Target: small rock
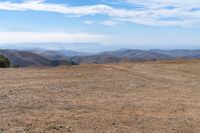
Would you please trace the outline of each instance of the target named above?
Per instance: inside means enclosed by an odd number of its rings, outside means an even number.
[[[116,123],[112,123],[112,125],[116,125]]]

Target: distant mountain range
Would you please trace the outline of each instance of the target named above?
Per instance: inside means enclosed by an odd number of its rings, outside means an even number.
[[[109,46],[105,46],[105,45],[93,42],[83,43],[71,43],[53,42],[37,42],[33,43],[27,42],[28,43],[23,43],[5,44],[0,44],[0,49],[10,49],[25,50],[25,51],[28,50],[56,50],[65,49],[73,51],[78,51],[91,52],[89,53],[104,51],[107,49],[113,49],[113,47]]]
[[[39,66],[37,67],[46,66],[53,66],[68,65],[72,65],[77,64],[63,56],[62,59],[61,56],[63,55],[59,55],[59,54],[53,56],[53,53],[51,56],[47,54],[45,55],[36,53],[36,52],[27,51],[9,50],[0,50],[0,55],[4,55],[6,57],[11,61],[11,65],[14,67],[22,67]],[[60,58],[58,58],[59,56]]]
[[[97,53],[94,54],[74,51],[62,49],[60,50],[53,50],[37,49],[19,50],[15,50],[4,49],[0,50],[0,55],[3,55],[10,59],[11,62],[13,66],[25,67],[34,66],[57,66],[64,65],[85,64],[101,64],[110,63],[129,62],[148,61],[165,60],[186,59],[200,59],[200,50],[144,50],[126,49],[122,49],[115,51],[109,51]]]

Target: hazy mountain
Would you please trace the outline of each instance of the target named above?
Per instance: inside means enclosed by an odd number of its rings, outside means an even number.
[[[0,50],[0,54],[4,55],[5,56],[11,61],[12,65],[17,66],[23,67],[32,66],[51,66],[51,61],[46,58],[43,57],[33,53],[25,51],[8,50]]]
[[[67,60],[71,57],[78,56],[84,56],[93,55],[89,53],[79,52],[67,50],[61,49],[63,50],[45,50],[47,51],[43,50],[31,50],[30,52],[37,54],[50,60]]]
[[[200,59],[200,50],[150,50],[122,49],[114,51],[109,51],[93,54],[81,52],[72,51],[63,49],[61,50],[46,50],[42,49],[37,49],[24,51],[12,50],[0,50],[0,54],[4,55],[5,56],[11,60],[12,64],[23,67],[32,66],[55,66],[64,65],[85,64],[98,64],[109,63],[128,62],[148,61],[165,60],[171,60],[179,58],[190,59]]]
[[[70,50],[60,49],[62,50],[57,50],[55,51],[63,55],[68,57],[77,56],[86,56],[93,55],[91,53],[81,52],[74,51]]]
[[[35,66],[52,66],[69,65],[73,65],[77,64],[68,59],[64,58],[63,59],[61,58],[58,59],[57,57],[50,57],[48,54],[49,58],[48,59],[46,54],[46,56],[43,56],[29,51],[25,51],[11,50],[0,50],[0,55],[4,55],[6,57],[11,61],[13,67],[14,66],[24,67]],[[59,55],[60,54],[56,55],[59,56]]]
[[[94,53],[106,51],[113,51],[117,50],[121,48],[128,49],[147,49],[149,48],[142,45],[123,45],[105,45],[100,43],[92,42],[76,42],[72,43],[58,42],[28,42],[26,43],[20,43],[4,44],[0,44],[0,49],[8,49],[23,50],[27,51],[25,50],[64,50],[62,49],[69,51],[78,51],[86,53]]]
[[[60,60],[67,59],[67,56],[64,55],[57,51],[50,50],[42,51],[44,50],[41,51],[37,50],[33,50],[29,52],[31,52],[37,54],[50,60]]]
[[[126,62],[143,61],[147,61],[164,60],[170,60],[175,58],[168,55],[163,54],[150,51],[138,50],[133,50],[121,49],[121,50],[105,52],[100,53],[96,55],[81,57],[83,56],[73,57],[72,60],[74,60],[76,62],[81,64],[82,63],[111,63]]]
[[[187,58],[191,59],[200,58],[200,50],[184,50],[178,49],[180,50],[150,50],[156,53],[163,54],[171,56],[175,58]]]
[[[44,50],[42,49],[49,50],[59,50],[66,49],[72,51],[80,51],[92,53],[102,51],[104,51],[108,49],[108,46],[106,46],[102,44],[93,42],[81,43],[71,43],[53,42],[38,42],[32,43],[26,42],[28,43],[23,43],[5,44],[0,44],[0,49],[12,49],[25,50]]]
[[[102,54],[106,54],[111,55],[117,57],[126,58],[132,60],[165,60],[173,58],[169,55],[168,55],[161,53],[157,53],[152,51],[138,50],[124,49],[122,49],[120,50],[108,52],[99,53],[102,55]]]
[[[71,57],[71,61],[72,60],[77,63],[80,64],[99,64],[110,63],[114,63],[121,62],[122,60],[122,58],[120,57],[116,57],[111,55],[105,54],[98,54],[100,55],[85,56],[81,56]]]

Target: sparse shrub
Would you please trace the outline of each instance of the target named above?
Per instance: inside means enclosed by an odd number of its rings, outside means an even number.
[[[10,66],[10,62],[8,58],[7,58],[2,55],[0,55],[0,68],[8,68]]]
[[[58,66],[67,65],[68,66],[77,65],[79,64],[74,61],[70,59],[67,60],[54,60],[51,62],[51,66],[55,67]]]
[[[68,63],[69,66],[74,65],[80,65],[77,63],[71,59],[70,60],[69,58]]]

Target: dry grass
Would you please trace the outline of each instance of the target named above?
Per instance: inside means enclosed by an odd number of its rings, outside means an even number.
[[[71,67],[49,68],[36,68],[0,69],[0,133],[29,133],[61,133],[72,132],[91,133],[102,132],[125,133],[138,133],[145,132],[159,133],[163,132],[186,133],[200,133],[200,61],[182,61],[180,62],[158,62],[106,65],[86,65]]]

